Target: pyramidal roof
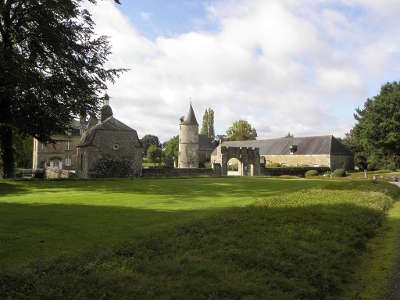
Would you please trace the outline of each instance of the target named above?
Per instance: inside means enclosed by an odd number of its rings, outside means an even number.
[[[191,103],[190,106],[190,107],[188,112],[182,123],[182,124],[187,125],[198,125],[197,118],[196,120],[195,114]]]

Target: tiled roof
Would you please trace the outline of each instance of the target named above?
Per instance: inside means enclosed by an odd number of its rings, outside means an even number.
[[[200,150],[212,150],[217,147],[216,146],[210,139],[207,135],[205,135],[199,134],[199,146]]]
[[[191,104],[190,103],[190,107],[188,112],[182,123],[182,124],[187,125],[198,125],[197,119],[196,119],[194,111]]]
[[[222,143],[223,146],[244,147],[258,147],[260,150],[260,155],[286,155],[290,154],[290,148],[293,144],[297,146],[297,151],[293,154],[298,155],[312,155],[325,154],[348,155],[352,155],[351,151],[347,149],[344,145],[331,135],[326,136],[302,137],[260,140],[240,141],[226,141]]]

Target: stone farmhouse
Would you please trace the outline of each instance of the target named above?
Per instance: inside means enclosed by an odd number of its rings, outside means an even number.
[[[191,104],[187,115],[180,118],[179,131],[179,144],[178,169],[196,169],[206,162],[210,162],[216,174],[224,176],[228,174],[228,166],[232,159],[238,162],[238,175],[260,175],[262,167],[278,165],[286,167],[327,167],[333,170],[338,168],[353,169],[354,165],[353,154],[337,139],[331,135],[307,137],[292,137],[275,139],[240,141],[223,141],[218,144],[204,135],[199,134],[199,126]],[[99,121],[94,115],[87,120],[73,121],[71,130],[66,133],[53,136],[55,143],[46,145],[34,140],[33,153],[33,169],[60,170],[74,170],[79,178],[141,176],[142,170],[143,147],[135,130],[124,124],[113,116],[112,110],[107,101],[101,110],[101,117]],[[103,174],[101,173],[110,166],[115,169],[111,173]],[[125,169],[124,173],[118,172]]]
[[[333,170],[340,168],[350,170],[354,168],[354,160],[352,152],[345,147],[341,142],[331,135],[319,136],[271,139],[247,141],[224,141],[221,146],[230,147],[249,147],[258,148],[260,153],[261,163],[267,166],[278,165],[292,167],[308,166],[319,167],[328,167]]]
[[[204,153],[202,159],[209,159],[214,169],[219,175],[227,175],[228,164],[231,159],[238,160],[239,175],[256,175],[260,174],[260,166],[269,166],[277,164],[288,167],[298,167],[302,166],[313,167],[327,167],[333,170],[340,168],[348,170],[353,169],[354,165],[354,160],[352,152],[347,149],[341,142],[331,135],[323,136],[304,137],[241,141],[224,141],[217,146],[213,146],[210,141],[207,147],[202,147],[200,140],[208,137],[200,137],[198,130],[198,125],[192,105],[190,105],[189,110],[186,116],[180,119],[178,168],[199,168],[200,153]]]
[[[99,163],[112,163],[117,162],[125,164],[124,169],[128,172],[123,176],[140,176],[142,169],[143,148],[136,131],[113,117],[113,113],[111,108],[108,103],[101,108],[101,120],[98,120],[95,116],[91,116],[87,122],[84,120],[73,120],[71,131],[63,134],[59,134],[52,136],[56,143],[43,144],[34,138],[33,151],[33,169],[44,169],[56,172],[63,170],[71,170],[75,171],[78,177],[83,178],[97,177],[102,174],[96,174],[95,170],[99,168]],[[51,177],[56,177],[52,173]],[[114,175],[120,177],[121,174]]]
[[[117,177],[136,176],[140,176],[142,169],[143,147],[138,137],[137,131],[129,127],[117,119],[113,117],[113,113],[111,107],[107,104],[102,107],[101,112],[101,119],[98,124],[96,117],[90,117],[87,129],[85,130],[77,147],[77,175],[81,178],[86,178],[104,176],[108,174],[100,174],[102,166],[98,164],[110,165],[117,164],[113,176]],[[122,174],[120,169],[124,169],[126,173]]]

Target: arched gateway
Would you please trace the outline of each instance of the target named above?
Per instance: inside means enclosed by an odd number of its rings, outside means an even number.
[[[228,147],[219,145],[211,154],[211,163],[213,168],[217,174],[223,176],[227,176],[228,172],[228,161],[232,158],[236,158],[239,162],[238,166],[239,176],[256,176],[260,175],[260,159],[259,148],[247,147]]]

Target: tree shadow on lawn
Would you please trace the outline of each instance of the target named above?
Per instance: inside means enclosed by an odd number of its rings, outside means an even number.
[[[14,183],[15,182],[12,183],[4,181],[5,182],[0,182],[0,197],[11,194],[13,195],[17,194],[21,194],[29,192],[23,185]]]
[[[19,270],[0,271],[0,297],[66,298],[165,299],[325,299],[339,295],[344,285],[349,279],[355,266],[355,258],[363,252],[367,240],[372,237],[379,226],[384,214],[382,210],[351,204],[312,205],[300,207],[276,207],[254,206],[224,210],[164,212],[126,208],[67,205],[32,205],[0,204],[0,210],[12,216],[1,222],[2,235],[7,232],[18,237],[13,244],[3,244],[0,257],[12,260],[14,254],[29,260],[40,257],[41,261]]]
[[[190,221],[208,216],[223,210],[219,208],[196,210],[186,210],[174,211],[113,206],[49,204],[30,204],[0,203],[0,266],[7,266],[20,265],[34,259],[44,259],[62,254],[69,254],[80,253],[94,247],[109,247],[118,243],[122,240],[130,240],[142,236],[151,235],[155,232]]]

